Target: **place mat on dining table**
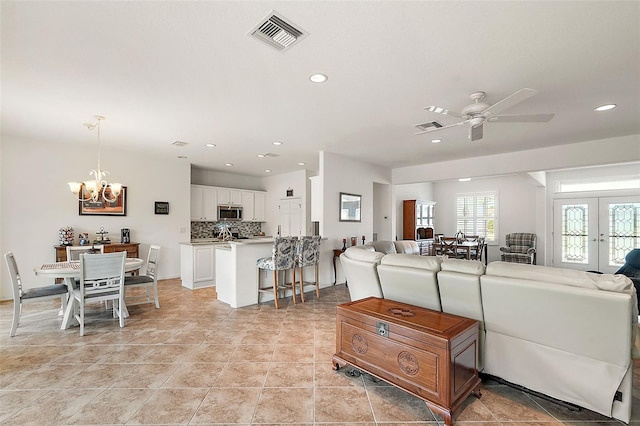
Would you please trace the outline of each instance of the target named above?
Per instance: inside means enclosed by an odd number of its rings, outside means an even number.
[[[76,270],[80,269],[80,265],[79,262],[57,262],[59,263],[43,264],[41,268],[42,270],[61,269],[72,269]]]

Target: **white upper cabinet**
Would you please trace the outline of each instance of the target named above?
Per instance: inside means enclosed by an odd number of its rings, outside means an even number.
[[[303,223],[302,212],[302,204],[300,198],[293,198],[291,199],[281,199],[278,207],[279,209],[279,228],[280,236],[298,236],[305,235],[302,228]]]
[[[218,188],[218,204],[223,205],[238,205],[238,206],[242,205],[242,191],[234,189],[226,188]]]
[[[262,222],[266,221],[266,193],[262,192],[254,192],[254,220]]]
[[[217,189],[211,187],[192,185],[191,188],[191,220],[198,221],[217,221]]]
[[[242,191],[243,221],[252,221],[256,222],[261,221],[265,221],[265,201],[266,197],[264,192],[248,191]]]

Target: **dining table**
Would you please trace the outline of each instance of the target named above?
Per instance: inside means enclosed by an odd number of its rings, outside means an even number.
[[[74,325],[78,325],[74,315],[77,311],[77,305],[71,296],[75,286],[76,279],[80,279],[80,261],[67,261],[63,262],[46,263],[34,268],[34,272],[38,276],[63,279],[63,283],[59,285],[67,285],[70,299],[68,301],[66,310],[65,310],[61,329],[66,329]],[[145,261],[139,258],[125,258],[125,272],[128,273],[134,272],[139,270]],[[122,306],[125,313],[125,317],[128,316],[126,306]]]
[[[456,251],[464,254],[467,260],[471,260],[473,251],[478,249],[480,242],[478,241],[470,241],[466,240],[455,243]],[[440,249],[444,246],[440,243],[436,242],[433,245],[434,254],[438,254]],[[485,244],[484,249],[484,253],[483,253],[485,265],[487,264],[487,247]]]

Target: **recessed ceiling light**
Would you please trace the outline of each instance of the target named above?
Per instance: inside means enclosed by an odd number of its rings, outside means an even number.
[[[209,147],[216,147],[216,145],[212,143],[208,143],[204,146]]]
[[[306,164],[303,162],[299,162],[298,164],[299,166],[303,166]]]
[[[440,139],[434,139],[430,142],[435,143],[439,143],[443,141]]]
[[[323,83],[327,81],[329,79],[328,78],[325,74],[317,73],[318,74],[314,74],[309,77],[310,80],[315,83]]]
[[[234,166],[233,165],[232,163],[225,163],[225,166],[230,167]]]
[[[270,173],[272,171],[269,169],[265,169],[266,174],[267,173]]]
[[[466,182],[471,180],[471,178],[459,178],[461,179],[457,179],[461,182]]]
[[[265,154],[257,154],[257,157],[260,158],[265,158]]]
[[[271,144],[278,146],[279,146],[283,144],[283,143],[279,141],[276,141]]]
[[[602,105],[595,108],[594,110],[600,112],[610,110],[615,108],[616,106],[616,104],[604,104],[606,105]]]

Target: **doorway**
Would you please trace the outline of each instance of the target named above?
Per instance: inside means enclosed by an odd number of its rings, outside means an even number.
[[[614,273],[624,264],[626,253],[635,248],[640,248],[640,200],[636,197],[602,197],[598,198],[566,199],[554,199],[554,223],[553,242],[554,246],[553,265],[558,267],[590,271],[600,271],[604,273]]]

